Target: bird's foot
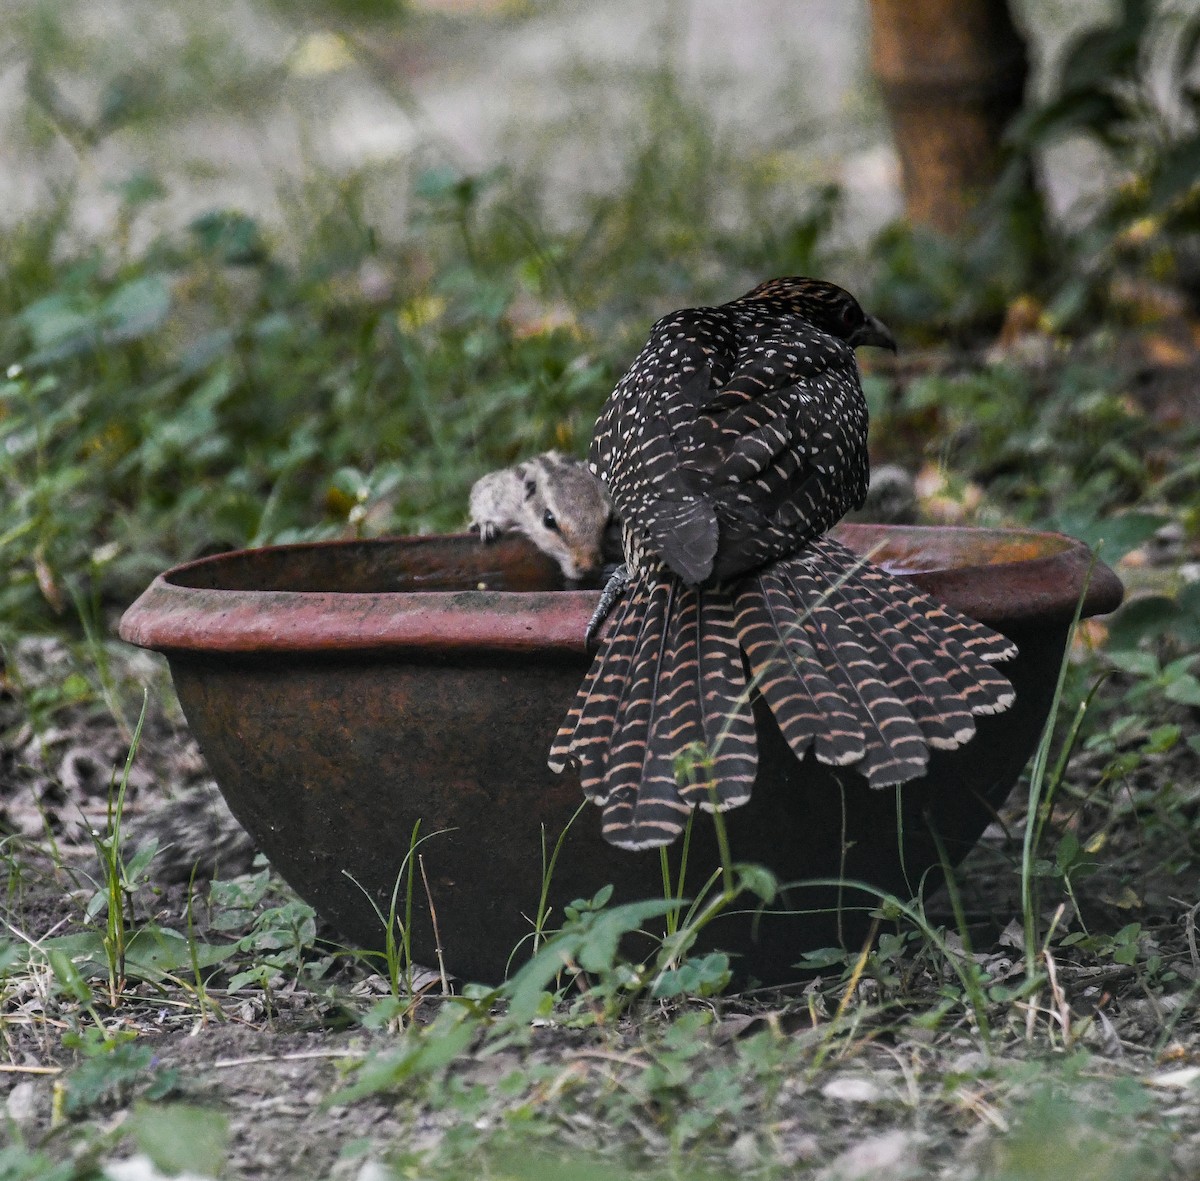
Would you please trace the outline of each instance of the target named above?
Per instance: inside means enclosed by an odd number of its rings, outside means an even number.
[[[585,642],[588,646],[592,645],[600,629],[618,600],[626,591],[631,581],[631,576],[627,565],[621,563],[610,575],[601,593],[599,602],[588,623],[585,635]]]

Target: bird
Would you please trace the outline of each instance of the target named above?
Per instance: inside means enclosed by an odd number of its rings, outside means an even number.
[[[678,310],[662,318],[600,411],[588,455],[589,468],[603,483],[621,524],[624,564],[606,586],[588,638],[605,622],[594,660],[550,748],[551,770],[577,769],[585,795],[602,808],[601,832],[609,843],[633,851],[672,843],[696,809],[724,811],[748,802],[757,772],[757,739],[752,701],[761,696],[793,752],[863,777],[874,789],[903,784],[925,774],[931,750],[957,749],[974,736],[977,716],[1002,712],[1015,700],[1011,683],[995,665],[1017,653],[1010,639],[934,600],[828,536],[844,513],[862,504],[868,490],[867,409],[854,349],[863,345],[897,348],[892,334],[845,289],[824,280],[798,276],[773,279],[724,304]]]

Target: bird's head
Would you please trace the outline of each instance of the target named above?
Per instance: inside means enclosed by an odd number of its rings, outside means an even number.
[[[834,283],[806,277],[784,277],[765,281],[735,302],[763,301],[802,317],[820,330],[846,342],[853,347],[872,345],[897,351],[897,345],[890,331],[878,319],[864,312],[854,296]]]

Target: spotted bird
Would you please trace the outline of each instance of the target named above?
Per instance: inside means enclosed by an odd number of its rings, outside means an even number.
[[[873,787],[901,784],[924,774],[931,749],[955,749],[974,736],[976,715],[1001,712],[1015,699],[1010,683],[993,665],[1016,654],[1010,640],[944,606],[829,538],[826,533],[849,509],[862,505],[868,487],[867,409],[853,350],[862,344],[896,348],[891,334],[846,291],[829,282],[795,276],[772,280],[723,305],[680,310],[663,318],[600,412],[589,453],[590,470],[604,482],[622,524],[625,565],[606,592],[603,612],[613,614],[599,650],[550,751],[551,768],[577,767],[586,795],[603,808],[603,835],[613,844],[633,850],[670,843],[681,832],[693,807],[726,810],[748,801],[758,765],[751,693],[762,695],[794,753],[857,772]]]

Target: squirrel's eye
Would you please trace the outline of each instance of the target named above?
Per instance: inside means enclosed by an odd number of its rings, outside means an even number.
[[[550,510],[546,510],[543,516],[542,522],[545,528],[554,531],[558,531],[558,524],[554,515]]]

